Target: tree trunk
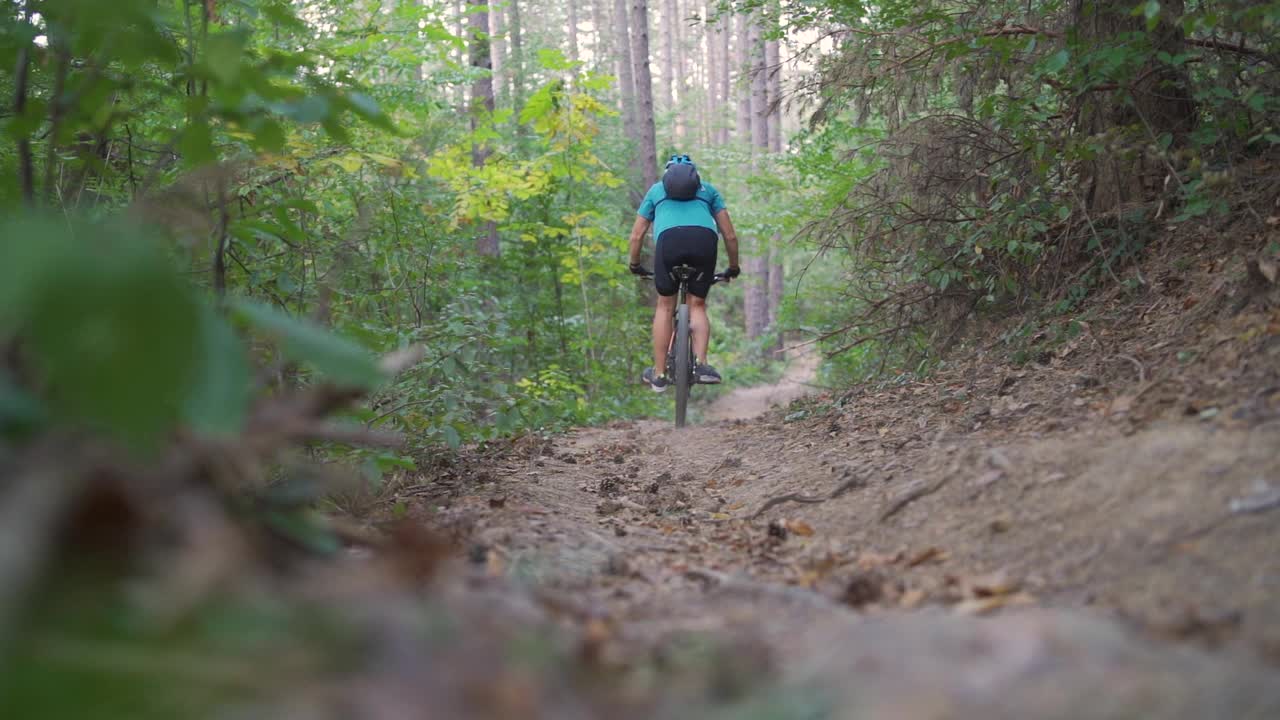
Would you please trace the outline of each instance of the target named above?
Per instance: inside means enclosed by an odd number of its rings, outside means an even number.
[[[631,40],[629,28],[629,8],[626,0],[614,0],[614,15],[618,49],[617,67],[624,132],[628,141],[634,144],[633,157],[640,145],[639,136],[639,127],[634,70],[631,54]],[[641,178],[638,173],[633,173],[629,180],[630,193],[633,206],[638,206],[642,199],[644,192],[639,189]],[[635,169],[634,161],[631,168]]]
[[[593,43],[592,47],[593,57],[593,65],[598,69],[602,69],[611,57],[611,47],[610,36],[606,29],[609,28],[609,8],[606,0],[592,0]]]
[[[471,7],[469,17],[470,32],[468,40],[470,65],[481,73],[473,83],[470,107],[471,128],[474,133],[482,122],[486,122],[491,118],[495,108],[494,88],[492,74],[492,61],[490,53],[488,6],[486,0],[468,0]],[[500,253],[496,223],[488,222],[485,227],[483,235],[477,239],[477,253],[486,256],[496,256]],[[472,160],[475,167],[480,168],[484,166],[490,153],[489,148],[480,142],[472,145]]]
[[[508,102],[508,84],[503,76],[506,69],[506,44],[503,36],[505,29],[504,12],[500,5],[492,5],[488,14],[489,19],[490,50],[495,100],[496,105],[506,106]]]
[[[735,139],[740,142],[751,144],[751,130],[752,113],[750,101],[750,84],[749,80],[750,58],[750,20],[747,14],[734,15],[735,30],[734,35],[735,46],[733,55],[734,75],[734,83],[737,87],[737,121],[735,131]]]
[[[578,0],[567,0],[568,6],[568,31],[569,59],[575,63],[579,60]]]
[[[707,133],[706,142],[711,145],[718,141],[719,133],[719,120],[717,110],[720,103],[718,95],[720,70],[718,53],[719,33],[718,25],[713,25],[711,21],[714,16],[715,8],[715,0],[707,0],[705,4],[705,14],[703,27],[705,44],[704,51],[706,74],[704,81],[705,92],[704,103],[704,127]]]
[[[759,172],[764,169],[765,156],[769,149],[769,110],[767,100],[767,81],[765,69],[765,44],[758,18],[751,18],[748,22],[746,47],[749,61],[750,92],[749,96],[751,144],[753,148],[753,171]],[[754,340],[764,334],[768,321],[768,290],[769,286],[767,252],[761,238],[755,238],[755,248],[745,253],[746,259],[744,271],[748,274],[744,291],[746,330],[749,339]]]
[[[1195,124],[1196,109],[1185,70],[1165,63],[1146,66],[1135,71],[1136,82],[1129,88],[1118,91],[1128,97],[1118,97],[1105,93],[1085,93],[1078,108],[1078,131],[1088,137],[1109,133],[1121,136],[1120,144],[1147,145],[1166,133],[1172,138],[1171,148],[1181,147]],[[1167,168],[1144,153],[1107,152],[1087,167],[1085,176],[1086,204],[1092,213],[1108,212],[1126,203],[1147,200],[1159,192]],[[1123,34],[1146,31],[1145,17],[1132,15],[1128,5],[1107,0],[1074,0],[1072,11],[1075,28],[1080,37],[1099,47],[1120,45]],[[1149,36],[1155,49],[1177,57],[1184,48],[1184,36],[1180,21],[1184,9],[1182,0],[1169,0],[1160,4],[1159,20]]]
[[[630,26],[633,73],[636,91],[638,145],[640,150],[637,156],[638,169],[644,191],[657,181],[657,157],[654,118],[654,105],[650,70],[648,8],[647,0],[632,0]]]
[[[730,68],[731,62],[730,45],[732,32],[729,20],[722,17],[717,24],[719,43],[718,52],[720,77],[718,78],[719,88],[717,93],[718,101],[715,111],[718,133],[717,141],[721,146],[729,144],[730,136],[731,91]]]
[[[686,115],[692,111],[686,99],[689,76],[687,57],[687,33],[682,0],[671,0],[674,9],[673,22],[674,63],[675,71],[673,76],[674,84],[674,132],[677,144],[683,145],[687,137],[688,119]]]
[[[520,8],[520,0],[509,0],[508,28],[510,47],[509,57],[512,104],[518,128],[522,127],[519,123],[519,118],[522,112],[525,99],[524,94],[524,66],[522,22]]]
[[[778,40],[771,39],[766,42],[765,52],[766,78],[766,103],[768,110],[768,148],[770,153],[776,157],[782,153],[782,117],[780,45]],[[784,283],[781,246],[782,238],[780,233],[775,233],[772,238],[768,257],[767,324],[778,333],[777,341],[773,349],[775,353],[780,352],[783,345],[778,319],[784,291]]]
[[[655,100],[656,105],[666,112],[674,108],[673,91],[675,76],[674,46],[675,0],[663,0],[659,13],[660,59],[661,64],[658,82],[658,90]]]

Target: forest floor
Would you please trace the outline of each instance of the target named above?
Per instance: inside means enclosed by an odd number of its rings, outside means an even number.
[[[942,717],[1280,717],[1280,307],[1271,260],[1188,241],[1140,269],[1149,284],[1139,297],[1113,290],[1076,313],[1071,333],[1048,321],[1024,334],[1021,365],[998,342],[963,348],[926,380],[808,396],[779,411],[768,406],[807,394],[808,359],[773,387],[735,390],[712,406],[700,424],[678,431],[658,419],[580,430],[548,440],[528,438],[462,466],[453,481],[406,490],[415,520],[449,531],[465,547],[471,574],[530,589],[542,620],[569,627],[582,662],[627,676],[618,692],[649,688],[642,716],[707,717],[717,707],[731,717],[937,718]]]

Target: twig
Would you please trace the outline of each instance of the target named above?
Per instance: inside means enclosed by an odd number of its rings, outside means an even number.
[[[884,522],[899,512],[909,504],[916,500],[934,493],[941,489],[951,478],[952,474],[948,474],[931,484],[917,484],[900,495],[890,505],[880,516],[880,522]]]
[[[800,493],[789,493],[766,500],[760,508],[747,519],[754,520],[773,507],[789,502],[804,504],[818,504],[837,498],[849,491],[864,484],[862,477],[852,477],[825,495],[819,496],[813,496]]]
[[[1139,383],[1142,384],[1146,382],[1146,373],[1145,366],[1137,359],[1131,356],[1123,354],[1118,354],[1111,359],[1125,360],[1133,364],[1138,373],[1139,379]]]

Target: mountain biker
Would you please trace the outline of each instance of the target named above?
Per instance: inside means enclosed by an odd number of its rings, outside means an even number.
[[[673,332],[673,317],[677,302],[677,284],[668,269],[685,263],[701,273],[688,283],[691,331],[695,360],[695,382],[707,384],[721,383],[721,375],[705,361],[711,332],[706,309],[706,299],[715,271],[718,247],[717,228],[724,237],[729,264],[724,276],[730,280],[740,274],[737,236],[723,199],[714,186],[701,181],[695,165],[688,155],[673,155],[667,163],[663,179],[649,189],[637,211],[637,217],[630,234],[630,271],[639,276],[649,272],[638,263],[645,233],[652,227],[656,245],[653,275],[658,296],[653,323],[653,366],[645,369],[641,378],[656,392],[664,391],[671,382],[666,375],[666,360]]]

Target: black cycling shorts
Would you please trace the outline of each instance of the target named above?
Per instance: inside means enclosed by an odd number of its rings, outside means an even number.
[[[718,235],[716,231],[700,226],[680,226],[664,230],[658,239],[654,268],[656,289],[661,296],[672,296],[678,291],[678,283],[669,274],[669,269],[682,264],[691,266],[700,272],[688,284],[689,293],[702,299],[707,296],[714,275],[718,249]]]

